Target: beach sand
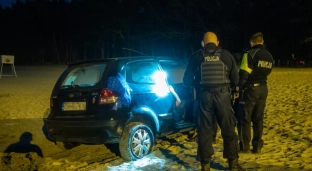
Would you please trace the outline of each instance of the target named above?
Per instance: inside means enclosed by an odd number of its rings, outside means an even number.
[[[111,170],[200,170],[200,163],[196,161],[197,143],[189,140],[191,132],[173,134],[163,138],[158,138],[153,154],[134,162],[124,162],[117,150],[118,145],[82,145],[69,150],[61,150],[52,142],[48,141],[42,132],[43,119],[49,114],[49,100],[51,92],[57,79],[66,67],[62,66],[26,66],[24,67],[16,67],[17,77],[0,77],[0,145],[1,155],[0,170],[4,171],[33,170],[46,171],[79,170],[83,171],[92,170],[96,171]],[[268,79],[269,92],[265,112],[263,140],[265,144],[261,154],[239,154],[239,161],[241,165],[249,170],[267,171],[281,171],[312,170],[312,68],[274,68]],[[43,153],[43,157],[39,157],[37,152],[17,153],[4,153],[5,148],[9,145],[18,142],[20,137],[25,132],[30,132],[34,135],[32,143],[40,147]],[[212,159],[212,170],[228,170],[226,159],[222,159],[223,143],[219,130],[217,138],[217,142],[214,146],[215,153]]]

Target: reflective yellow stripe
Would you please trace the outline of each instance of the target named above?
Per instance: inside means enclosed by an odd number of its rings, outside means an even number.
[[[243,56],[242,61],[240,67],[240,69],[245,71],[249,73],[249,75],[252,71],[253,70],[249,68],[248,65],[248,53],[245,53]]]

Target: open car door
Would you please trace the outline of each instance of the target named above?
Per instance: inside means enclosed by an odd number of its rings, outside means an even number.
[[[194,120],[196,112],[197,106],[194,99],[194,91],[192,87],[188,87],[184,86],[183,81],[183,76],[186,69],[186,64],[182,62],[171,60],[162,60],[160,61],[159,61],[162,68],[167,74],[167,78],[168,84],[172,87],[173,91],[172,93],[177,95],[181,102],[182,103],[177,105],[179,106],[174,105],[173,108],[173,114],[175,122],[175,127],[178,129],[184,129],[193,127],[195,124]],[[179,100],[176,97],[175,100]],[[172,103],[175,104],[177,103]]]

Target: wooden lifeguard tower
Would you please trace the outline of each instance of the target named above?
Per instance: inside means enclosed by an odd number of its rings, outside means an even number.
[[[1,64],[0,79],[3,76],[13,76],[17,77],[17,76],[14,64],[14,56],[10,55],[1,55]],[[11,69],[12,73],[11,75],[3,75],[3,66],[6,65],[11,65]]]

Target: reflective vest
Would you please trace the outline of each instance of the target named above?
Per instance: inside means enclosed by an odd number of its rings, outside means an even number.
[[[226,84],[230,83],[227,72],[228,68],[227,67],[221,59],[221,53],[222,49],[220,48],[218,48],[214,53],[213,55],[206,55],[203,49],[203,52],[202,50],[203,59],[200,66],[201,66],[201,78],[200,85],[205,86],[210,86]]]

